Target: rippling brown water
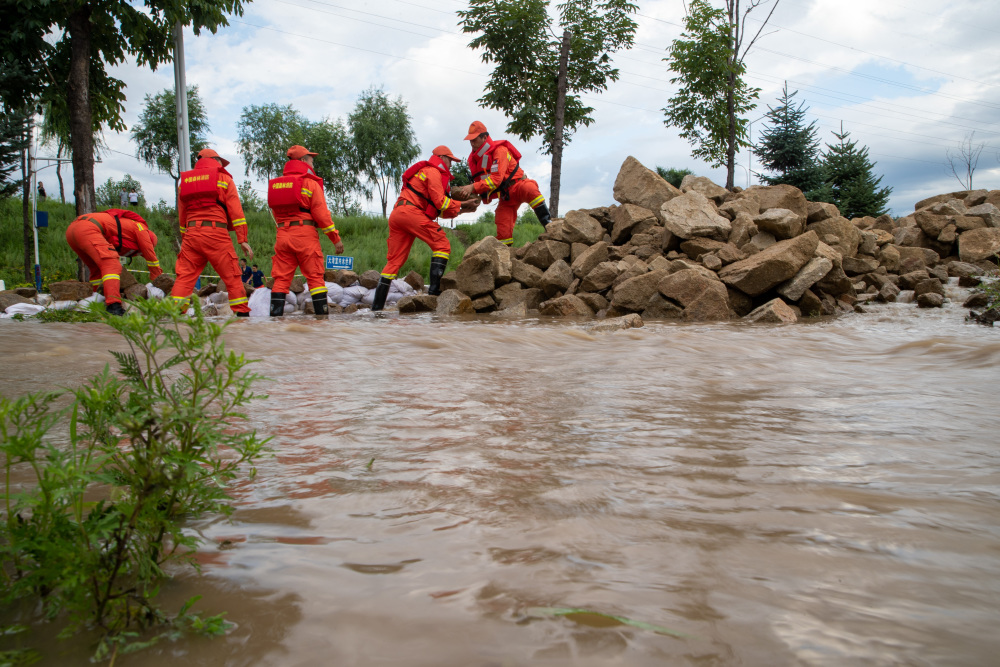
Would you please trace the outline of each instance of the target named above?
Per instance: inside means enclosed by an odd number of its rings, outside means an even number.
[[[204,539],[202,576],[185,574],[165,589],[167,601],[203,592],[202,610],[225,611],[237,627],[227,638],[186,640],[120,659],[118,665],[472,665],[996,665],[1000,611],[1000,330],[963,324],[960,307],[931,312],[896,303],[833,321],[782,327],[657,324],[614,334],[588,334],[580,325],[537,320],[509,323],[359,317],[326,321],[236,322],[228,332],[230,345],[260,359],[270,398],[254,408],[256,427],[274,436],[274,456],[260,463],[258,478],[237,488],[239,507],[231,520],[211,519],[192,526]],[[1,324],[4,390],[13,394],[81,380],[101,367],[120,343],[100,325]],[[688,635],[679,639],[594,615],[544,616],[535,607],[581,608],[664,627]],[[47,656],[47,664],[86,664],[85,655],[69,650]]]

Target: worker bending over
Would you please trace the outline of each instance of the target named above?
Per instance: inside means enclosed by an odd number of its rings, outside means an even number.
[[[469,141],[472,149],[468,161],[473,180],[473,191],[481,197],[484,204],[496,199],[500,200],[495,213],[496,238],[509,247],[513,242],[513,231],[519,205],[527,202],[535,212],[540,223],[545,227],[551,219],[544,197],[540,193],[537,182],[528,178],[519,165],[521,155],[517,149],[506,140],[492,140],[483,122],[475,121],[470,125],[469,132],[465,139]]]
[[[419,238],[428,244],[432,250],[428,294],[437,295],[441,293],[440,284],[450,253],[450,244],[443,230],[436,222],[437,217],[453,218],[462,212],[475,210],[479,204],[478,200],[472,199],[460,202],[451,198],[450,183],[452,163],[459,161],[446,146],[437,146],[428,160],[418,162],[405,171],[402,178],[403,188],[388,219],[387,262],[382,271],[372,305],[373,312],[383,309],[392,281],[408,258],[414,239]]]
[[[268,203],[278,227],[271,272],[274,280],[271,296],[270,316],[283,316],[285,302],[296,268],[300,267],[307,282],[316,315],[328,314],[327,290],[324,279],[324,257],[317,231],[325,233],[335,246],[336,254],[343,254],[344,246],[326,204],[323,180],[314,172],[314,157],[318,154],[295,144],[287,150],[288,161],[284,167],[282,177],[271,179],[268,185]]]
[[[120,292],[120,273],[122,266],[119,258],[141,254],[147,262],[151,280],[155,280],[162,272],[155,250],[157,238],[141,216],[134,212],[121,209],[107,209],[106,211],[81,215],[71,222],[66,232],[66,238],[71,248],[87,267],[90,273],[90,283],[94,291],[103,288],[107,312],[116,315],[124,315]]]
[[[252,260],[253,252],[247,240],[247,225],[233,177],[224,169],[230,162],[222,158],[214,150],[206,148],[200,151],[194,169],[180,173],[178,216],[183,241],[176,263],[176,280],[171,291],[171,299],[185,306],[205,265],[210,264],[225,284],[231,309],[239,317],[248,317],[250,312],[236,253],[228,232],[235,231],[237,242],[247,257]]]

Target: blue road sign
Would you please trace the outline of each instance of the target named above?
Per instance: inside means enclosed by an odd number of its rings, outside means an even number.
[[[335,255],[326,255],[326,264],[325,268],[328,270],[333,269],[340,269],[353,270],[354,258],[349,256]]]
[[[36,228],[48,228],[48,212],[44,211],[36,211]]]

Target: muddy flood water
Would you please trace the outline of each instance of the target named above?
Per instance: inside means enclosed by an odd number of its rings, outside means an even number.
[[[231,519],[213,517],[190,526],[203,538],[201,575],[185,573],[165,587],[162,601],[174,604],[200,592],[204,612],[226,611],[236,627],[223,639],[186,639],[117,659],[119,667],[385,665],[497,667],[624,665],[996,665],[1000,647],[1000,330],[965,324],[958,304],[933,312],[893,303],[840,319],[787,326],[655,324],[624,332],[588,333],[581,324],[533,319],[515,322],[362,316],[235,322],[226,336],[230,346],[262,361],[255,369],[271,378],[259,388],[271,396],[253,408],[254,426],[273,437],[273,455],[259,463],[257,479],[236,487],[237,509]],[[49,325],[0,321],[3,391],[9,395],[82,381],[112,359],[105,351],[124,347],[110,330],[97,324]],[[53,641],[42,665],[87,665],[87,654]],[[539,608],[571,608],[596,612],[554,616]]]

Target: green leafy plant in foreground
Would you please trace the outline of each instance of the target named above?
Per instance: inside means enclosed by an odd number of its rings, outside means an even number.
[[[4,476],[0,528],[0,601],[9,606],[20,600],[38,600],[40,604],[19,606],[64,623],[63,637],[88,629],[99,637],[94,659],[107,659],[188,630],[217,635],[227,627],[221,616],[202,618],[190,611],[191,601],[172,617],[154,603],[167,564],[178,561],[197,567],[192,558],[198,540],[183,529],[186,521],[210,513],[231,513],[226,485],[260,454],[267,441],[243,427],[247,418],[240,410],[256,397],[250,387],[260,377],[245,368],[251,362],[235,352],[227,352],[221,337],[225,326],[206,321],[198,310],[190,320],[171,302],[139,300],[130,315],[101,317],[122,335],[128,350],[114,353],[119,371],[105,370],[80,388],[0,399],[0,446]],[[54,408],[66,398],[72,399],[69,408]],[[68,434],[51,435],[68,423]]]

